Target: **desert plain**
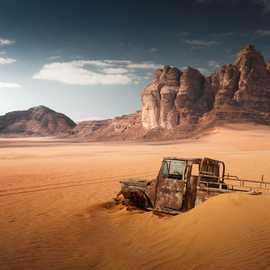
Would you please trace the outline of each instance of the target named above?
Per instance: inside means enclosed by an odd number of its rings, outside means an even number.
[[[216,196],[192,210],[177,216],[157,216],[150,212],[136,211],[127,211],[125,207],[113,205],[112,200],[120,189],[119,180],[132,177],[151,179],[157,175],[162,158],[166,156],[189,157],[209,157],[225,161],[227,171],[242,178],[259,180],[263,174],[265,181],[270,181],[270,127],[243,124],[219,127],[212,130],[207,135],[193,139],[175,142],[122,142],[94,143],[76,142],[51,138],[0,139],[0,270],[9,270],[104,269],[108,270],[143,269],[208,269],[270,269],[270,197],[268,193],[254,196],[243,193],[233,193]]]

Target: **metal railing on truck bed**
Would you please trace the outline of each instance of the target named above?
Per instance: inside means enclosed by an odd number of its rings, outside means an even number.
[[[240,179],[239,177],[231,175],[227,174],[229,175],[225,175],[224,180],[226,184],[230,185],[230,183],[232,183],[231,186],[234,187],[247,188],[251,190],[257,189],[266,190],[270,191],[270,181],[264,181],[264,180],[263,176],[262,179],[260,181],[258,180]]]
[[[270,181],[264,181],[263,176],[261,180],[262,181],[254,180],[241,179],[237,176],[230,175],[228,174],[223,176],[225,177],[220,177],[212,176],[208,174],[200,174],[199,188],[202,189],[212,191],[226,192],[235,191],[242,191],[244,192],[261,190],[262,191],[266,191],[270,192]],[[212,178],[216,181],[212,181],[204,180],[204,178],[208,178],[206,179]]]

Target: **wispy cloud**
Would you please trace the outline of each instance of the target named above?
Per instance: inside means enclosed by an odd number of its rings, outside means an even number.
[[[129,72],[129,70],[125,68],[107,68],[103,69],[103,72],[106,74],[124,74]]]
[[[70,62],[60,63],[55,63],[44,65],[41,71],[34,75],[34,79],[48,80],[61,82],[66,84],[77,85],[112,85],[116,84],[121,85],[125,85],[131,83],[131,79],[128,75],[120,74],[109,74],[100,72],[92,71],[86,68],[87,65],[89,65],[88,61],[74,61]]]
[[[184,40],[185,43],[192,46],[192,48],[201,48],[210,47],[216,45],[220,44],[219,43],[218,41],[212,40],[205,40],[191,39],[188,39]]]
[[[0,88],[21,88],[21,85],[17,83],[5,82],[0,82]]]
[[[58,55],[54,55],[47,58],[52,61],[53,61],[57,60],[61,58],[62,57]]]
[[[132,63],[132,61],[128,60],[110,60],[106,59],[108,60],[88,60],[88,62],[94,65],[108,65],[106,66],[111,65],[127,65]]]
[[[256,35],[262,37],[270,36],[270,30],[264,30],[260,29],[256,31],[255,34]]]
[[[155,47],[153,47],[149,49],[150,54],[151,53],[155,53],[159,52],[159,49]]]
[[[46,80],[59,82],[72,85],[125,85],[129,84],[134,83],[138,80],[139,75],[135,72],[142,69],[147,70],[154,69],[160,66],[150,62],[142,62],[138,63],[127,60],[74,60],[76,61],[64,62],[57,62],[51,63],[44,65],[40,71],[33,76],[34,79]]]
[[[136,69],[156,69],[160,67],[160,65],[157,65],[153,63],[149,62],[144,62],[142,63],[131,63],[127,65],[127,68]]]
[[[215,60],[211,60],[209,61],[208,62],[208,66],[211,68],[215,69],[220,68],[221,65],[216,61]]]
[[[10,58],[7,56],[5,55],[7,54],[6,51],[2,51],[1,50],[0,55],[3,55],[0,58],[0,65],[2,65],[11,64],[16,62],[16,60],[12,58]],[[5,38],[0,38],[0,47],[8,46],[14,44],[15,42],[14,40],[4,39]]]
[[[191,33],[187,31],[183,31],[178,33],[177,32],[177,36],[182,37],[186,37],[190,35],[191,35]]]
[[[237,32],[221,32],[217,33],[212,33],[208,35],[212,37],[215,38],[229,38],[237,34],[235,33]]]
[[[15,43],[15,41],[13,40],[8,39],[0,38],[0,46],[6,46],[11,45]]]
[[[16,62],[16,60],[12,58],[4,57],[0,57],[0,65],[11,64]]]

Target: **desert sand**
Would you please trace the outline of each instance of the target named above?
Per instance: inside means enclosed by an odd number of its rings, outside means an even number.
[[[226,194],[214,197],[189,212],[176,216],[159,217],[150,212],[136,211],[127,211],[123,206],[115,206],[110,202],[119,190],[119,180],[130,177],[134,177],[151,179],[156,176],[163,156],[196,157],[206,156],[226,161],[228,172],[249,179],[259,179],[263,174],[265,180],[270,180],[270,128],[259,126],[232,125],[217,128],[204,137],[177,142],[147,143],[78,143],[50,138],[21,139],[0,139],[0,269],[28,270],[81,269],[211,269],[270,269],[270,196],[266,194],[255,196],[240,193]]]

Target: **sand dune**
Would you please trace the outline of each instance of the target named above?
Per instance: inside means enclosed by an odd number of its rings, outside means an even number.
[[[128,143],[124,144],[112,143],[72,143],[67,141],[41,140],[0,140],[0,269],[152,269],[270,269],[270,198],[268,194],[257,196],[236,193],[214,197],[190,212],[174,217],[160,217],[140,211],[130,212],[120,206],[114,206],[109,203],[119,189],[118,180],[127,177],[153,178],[156,174],[163,156],[180,156],[193,157],[208,156],[223,160],[227,163],[230,173],[249,178],[259,179],[263,173],[265,180],[270,179],[270,143],[269,138],[270,128],[257,126],[237,126],[229,126],[216,129],[206,136],[196,140],[188,140],[178,143]]]
[[[188,213],[174,217],[158,218],[149,213],[128,213],[124,210],[114,209],[109,212],[104,210],[104,212],[92,217],[92,226],[91,230],[96,238],[97,245],[102,252],[102,259],[103,263],[98,265],[97,269],[255,269],[268,269],[270,262],[270,215],[266,205],[270,203],[270,196],[257,197],[248,195],[232,194],[212,198],[206,203]],[[84,217],[81,223],[86,235],[89,230],[89,224]]]

